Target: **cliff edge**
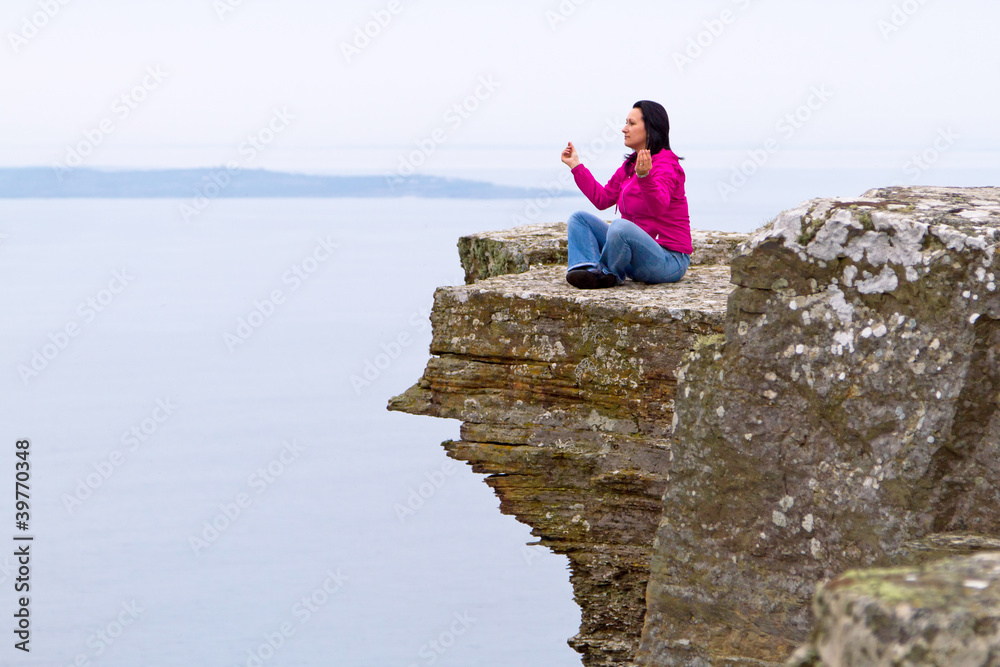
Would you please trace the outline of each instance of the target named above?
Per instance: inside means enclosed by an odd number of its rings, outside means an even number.
[[[569,557],[574,595],[582,610],[581,632],[569,641],[588,666],[625,665],[633,659],[643,624],[649,565],[670,458],[676,368],[698,336],[720,334],[729,291],[729,267],[716,262],[729,258],[746,235],[697,232],[695,262],[681,284],[652,286],[632,283],[610,290],[580,291],[565,282],[565,223],[473,235],[458,242],[469,285],[438,288],[433,299],[431,358],[419,383],[390,401],[389,409],[462,420],[461,441],[443,443],[449,455],[490,476],[486,480],[499,496],[502,510],[530,526],[539,543]]]
[[[578,291],[565,283],[565,225],[542,225],[468,237],[459,242],[468,285],[437,289],[433,313],[432,357],[419,383],[390,402],[390,409],[462,420],[461,441],[443,443],[449,455],[487,473],[505,511],[530,526],[540,543],[568,556],[575,596],[582,609],[582,629],[570,642],[588,665],[677,666],[823,664],[822,656],[846,655],[826,638],[861,636],[820,630],[844,625],[854,603],[820,603],[816,633],[811,602],[820,584],[860,568],[918,568],[938,559],[998,548],[1000,533],[1000,295],[1000,188],[909,188],[875,189],[855,199],[815,199],[783,213],[751,236],[697,233],[695,263],[679,284]],[[872,632],[877,641],[906,641],[908,628],[895,637]]]

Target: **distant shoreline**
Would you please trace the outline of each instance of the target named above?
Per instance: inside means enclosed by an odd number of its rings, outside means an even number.
[[[82,168],[61,170],[49,167],[24,167],[20,168],[0,168],[0,199],[71,198],[167,198],[190,199],[245,198],[369,198],[410,196],[432,198],[479,199],[516,199],[575,196],[576,192],[568,189],[555,192],[540,188],[499,185],[490,182],[421,175],[401,176],[394,174],[375,176],[315,175],[255,169],[230,170],[225,167],[189,169],[109,170]]]

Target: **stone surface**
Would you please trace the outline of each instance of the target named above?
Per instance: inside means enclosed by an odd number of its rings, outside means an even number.
[[[641,634],[652,542],[659,519],[672,442],[670,432],[675,385],[674,371],[697,337],[720,333],[726,301],[731,290],[728,266],[694,266],[679,284],[651,286],[630,282],[613,289],[582,291],[566,284],[564,266],[537,266],[523,273],[482,279],[472,285],[439,288],[434,298],[432,356],[422,378],[413,388],[391,400],[390,409],[462,420],[461,441],[444,443],[449,455],[483,472],[501,500],[501,510],[529,525],[540,543],[569,558],[574,595],[582,610],[581,632],[570,641],[588,666],[630,664]],[[492,257],[510,257],[515,253],[494,249]],[[514,266],[486,258],[483,265]]]
[[[502,275],[526,272],[530,266],[537,265],[565,263],[567,254],[566,223],[548,223],[517,227],[503,230],[478,233],[461,237],[458,243],[460,260],[465,272],[466,285],[478,280]]]
[[[918,188],[875,189],[857,200],[819,199],[784,213],[744,244],[732,264],[734,284],[721,336],[703,338],[678,371],[674,441],[648,587],[646,621],[636,661],[638,665],[705,665],[781,663],[810,634],[810,603],[816,584],[848,569],[916,564],[949,552],[966,552],[994,542],[1000,531],[1000,364],[996,358],[1000,336],[1000,261],[994,252],[1000,237],[1000,189]]]
[[[815,626],[810,643],[802,648],[788,663],[788,667],[889,667],[910,666],[975,667],[1000,664],[1000,553],[989,553],[971,557],[943,560],[921,567],[850,571],[819,588],[814,602]]]
[[[530,266],[567,264],[566,222],[523,226],[504,230],[478,233],[462,237],[458,243],[460,259],[465,272],[466,285],[485,278],[527,271]],[[692,230],[692,265],[727,265],[734,255],[739,244],[748,239],[746,234],[728,232]]]

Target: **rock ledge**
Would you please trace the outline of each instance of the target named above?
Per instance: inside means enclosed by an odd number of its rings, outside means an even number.
[[[390,409],[462,420],[461,441],[443,443],[449,454],[485,474],[501,500],[501,510],[531,526],[540,543],[569,557],[575,596],[582,609],[581,632],[570,641],[588,666],[628,664],[633,658],[642,627],[650,559],[673,442],[670,434],[677,365],[699,336],[721,334],[726,301],[731,290],[729,266],[694,265],[680,284],[651,286],[629,282],[615,289],[580,291],[565,282],[565,224],[536,226],[462,239],[459,244],[467,272],[480,278],[472,285],[438,288],[434,298],[432,356],[419,383],[390,402]],[[703,258],[726,256],[719,246],[735,247],[735,235],[705,236]],[[482,276],[499,271],[524,271],[512,275]],[[561,266],[544,265],[555,257]]]

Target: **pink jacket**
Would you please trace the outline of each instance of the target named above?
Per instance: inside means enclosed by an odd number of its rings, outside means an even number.
[[[691,255],[692,250],[688,205],[685,193],[685,174],[676,155],[670,150],[664,149],[652,156],[652,166],[648,176],[639,179],[634,172],[634,165],[626,161],[615,173],[605,186],[601,186],[586,167],[580,164],[572,170],[576,184],[597,209],[604,210],[615,204],[622,217],[634,223],[649,234],[660,245],[674,251]]]

